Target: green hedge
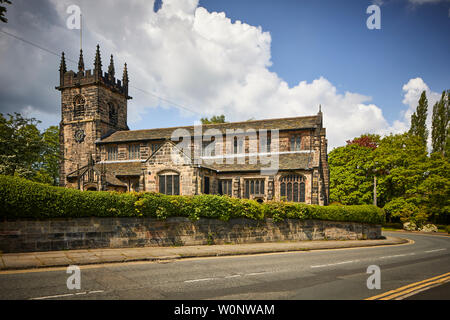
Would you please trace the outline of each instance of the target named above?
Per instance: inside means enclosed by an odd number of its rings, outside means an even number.
[[[98,217],[117,216],[131,216],[135,214],[134,205],[138,198],[136,194],[124,194],[105,192],[93,193],[95,192],[82,192],[78,190],[50,186],[29,181],[21,178],[5,176],[0,176],[0,206],[1,210],[0,217],[5,218],[32,218],[37,219],[71,217],[87,217],[94,216]]]
[[[219,219],[225,221],[235,218],[247,218],[255,220],[262,220],[268,217],[278,221],[286,219],[314,219],[336,221],[361,222],[375,224],[381,224],[385,222],[384,210],[369,205],[353,206],[318,206],[284,202],[269,202],[262,204],[252,200],[231,198],[226,196],[203,195],[195,196],[170,196],[153,193],[128,193],[102,192],[83,192],[76,190],[49,186],[14,177],[0,176],[0,218],[7,219],[29,218],[34,219],[92,217],[155,217],[162,220],[168,217],[187,217],[193,221],[197,220],[201,217]]]

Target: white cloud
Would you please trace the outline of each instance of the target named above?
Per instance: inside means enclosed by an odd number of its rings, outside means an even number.
[[[441,94],[432,91],[422,78],[418,77],[419,78],[410,79],[402,88],[404,94],[404,98],[402,102],[407,106],[407,109],[402,112],[403,117],[399,120],[395,121],[392,127],[392,132],[401,132],[409,130],[411,118],[412,114],[415,112],[421,95],[424,90],[427,96],[428,104],[428,115],[426,124],[430,132],[429,143],[431,143],[431,131],[432,113],[433,107],[436,102],[440,100]]]
[[[424,82],[422,78],[418,77],[419,78],[410,79],[407,84],[406,84],[401,88],[404,92],[404,98],[402,102],[410,108],[405,112],[405,116],[409,120],[411,115],[415,110],[417,106],[418,102],[423,91],[426,91],[428,102],[428,106],[433,106],[440,98],[440,94],[435,92],[431,91],[427,84]]]
[[[417,94],[425,84],[413,78],[406,86],[404,103],[411,107],[405,113],[405,117],[389,126],[380,108],[370,102],[371,98],[359,93],[338,91],[336,87],[323,76],[310,82],[301,81],[295,86],[291,87],[275,73],[270,71],[271,61],[271,35],[260,27],[252,26],[240,21],[233,22],[223,13],[209,12],[198,5],[198,0],[165,0],[160,10],[153,12],[153,1],[138,0],[122,1],[101,0],[95,1],[79,0],[79,4],[83,12],[85,31],[84,47],[86,68],[91,68],[95,46],[99,41],[102,49],[104,71],[108,64],[108,54],[114,53],[116,64],[116,73],[121,74],[121,66],[127,60],[132,85],[190,108],[204,117],[224,113],[230,121],[310,115],[318,113],[318,105],[322,105],[330,148],[345,144],[346,140],[367,132],[378,133],[401,132],[409,127],[408,117],[411,108],[418,101]],[[52,26],[46,34],[39,39],[38,43],[48,43],[47,39],[59,39],[59,44],[73,60],[78,58],[77,38],[78,33],[65,28],[66,9],[74,0],[49,0],[59,17],[55,23],[60,23],[62,27]],[[129,105],[129,127],[148,116],[149,111],[158,106],[167,107],[171,105],[132,88],[133,99]],[[57,61],[54,65],[47,65],[48,74],[53,74],[56,82]],[[53,101],[54,108],[58,116],[58,101]]]
[[[107,46],[116,50],[119,58],[127,57],[133,85],[189,107],[203,115],[226,114],[228,120],[240,120],[311,115],[316,114],[321,103],[331,147],[344,144],[346,140],[365,132],[379,131],[388,125],[379,107],[369,103],[372,98],[356,93],[347,92],[341,93],[324,76],[311,82],[301,81],[298,85],[291,87],[275,73],[268,70],[271,65],[271,37],[269,32],[264,32],[261,27],[252,26],[240,21],[233,22],[223,13],[210,12],[199,6],[196,0],[187,1],[165,0],[157,14],[147,8],[152,6],[139,1],[133,1],[133,8],[141,12],[140,19],[127,20],[126,29],[118,28],[109,31],[115,33],[108,40]],[[115,21],[116,26],[123,26],[126,15],[120,15],[118,8],[113,11],[106,10],[103,16],[111,16],[108,20],[97,19],[94,25],[90,24],[90,32],[100,35],[105,35],[111,27],[110,21]],[[132,117],[138,117],[150,107],[156,107],[159,102],[146,96],[139,95],[129,104]],[[59,9],[63,16],[65,6],[58,1]],[[90,11],[96,11],[89,1]],[[94,6],[102,6],[98,0]],[[130,34],[127,29],[134,30]],[[131,125],[135,119],[130,119]]]

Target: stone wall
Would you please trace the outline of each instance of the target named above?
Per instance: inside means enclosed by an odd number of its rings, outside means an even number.
[[[168,246],[222,244],[256,243],[263,242],[313,240],[338,240],[375,239],[381,237],[381,226],[347,222],[336,222],[312,220],[303,221],[299,220],[288,220],[276,223],[269,219],[265,221],[256,221],[245,219],[235,219],[228,222],[210,219],[201,219],[195,223],[186,218],[170,218],[163,222],[152,218],[81,218],[79,219],[57,219],[42,221],[10,221],[0,222],[0,251],[7,253],[42,251],[52,251],[73,249],[116,248],[127,247]]]

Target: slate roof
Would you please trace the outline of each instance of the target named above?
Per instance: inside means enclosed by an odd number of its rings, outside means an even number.
[[[318,127],[320,116],[314,116],[287,118],[263,120],[256,120],[241,122],[203,125],[203,132],[209,129],[216,129],[220,130],[225,134],[227,129],[243,129],[241,130],[253,129],[257,130],[264,129],[269,130],[274,129],[285,130],[308,129],[313,129]],[[118,131],[98,141],[97,144],[144,141],[153,140],[161,140],[170,139],[174,130],[179,129],[185,129],[194,134],[194,126],[188,126],[184,127],[177,127],[141,130],[125,131]]]
[[[312,153],[282,153],[278,155],[278,159],[279,163],[278,170],[305,170],[312,169]],[[224,159],[223,164],[203,164],[202,167],[208,168],[217,171],[218,173],[237,172],[248,172],[259,171],[264,168],[268,168],[271,166],[270,162],[267,164],[263,164],[259,161],[255,164],[250,164],[248,158],[247,159],[245,164],[240,164],[235,160],[233,164],[226,164],[226,159]]]
[[[126,186],[126,184],[117,177],[135,177],[141,175],[141,162],[115,162],[113,163],[98,163],[94,165],[94,169],[100,174],[105,170],[106,176],[106,181],[109,185],[116,186]],[[89,166],[84,166],[86,167],[80,168],[80,175],[84,174],[89,168]],[[76,178],[78,173],[75,171],[68,175],[68,178]]]
[[[97,163],[95,166],[96,169],[100,171],[104,168],[107,174],[113,174],[116,176],[140,176],[142,172],[142,162],[138,161],[128,162],[124,161],[122,162],[118,162],[110,163],[106,162],[102,163]]]

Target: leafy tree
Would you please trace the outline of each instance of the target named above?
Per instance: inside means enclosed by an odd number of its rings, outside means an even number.
[[[379,135],[367,134],[366,135],[362,135],[362,136],[353,140],[349,140],[347,141],[347,145],[351,145],[355,144],[359,145],[363,147],[367,147],[373,150],[377,148],[379,143],[380,137]]]
[[[448,202],[450,198],[449,191],[448,162],[443,156],[438,154],[428,157],[426,148],[421,138],[405,133],[406,134],[389,135],[381,139],[377,136],[372,137],[373,141],[364,135],[349,142],[347,146],[335,149],[329,154],[330,178],[330,201],[346,204],[370,204],[373,200],[373,186],[374,174],[377,178],[377,195],[378,205],[385,208],[389,221],[413,221],[419,226],[429,219],[433,221],[447,221],[449,208]]]
[[[380,204],[386,203],[397,197],[403,196],[407,198],[417,193],[417,188],[424,178],[423,173],[424,169],[423,166],[427,159],[427,154],[426,147],[423,145],[420,137],[410,135],[406,134],[389,135],[382,139],[379,146],[375,152],[376,170],[386,174],[380,177],[379,182],[379,191],[381,195]]]
[[[388,221],[413,222],[420,227],[428,221],[435,223],[450,224],[450,164],[448,156],[450,152],[450,128],[449,91],[443,93],[441,99],[433,108],[433,119],[432,136],[434,153],[428,155],[427,148],[427,141],[428,131],[426,127],[427,101],[425,92],[422,93],[417,109],[412,117],[410,133],[391,135],[381,138],[376,135],[366,134],[352,140],[347,141],[347,146],[335,149],[329,154],[330,177],[330,201],[346,204],[371,204],[373,197],[373,176],[377,176],[377,195],[378,205],[384,208]]]
[[[47,129],[42,134],[44,145],[43,149],[41,153],[41,157],[38,170],[33,180],[44,183],[57,186],[59,182],[60,144],[59,143],[59,130],[58,126],[52,126]]]
[[[416,203],[422,212],[426,213],[430,220],[436,223],[450,224],[450,162],[440,153],[435,153],[430,155],[430,156],[424,164],[424,174],[425,178],[418,188],[417,199]]]
[[[6,118],[0,113],[0,174],[4,175],[17,176],[44,183],[54,185],[58,185],[59,175],[59,162],[60,158],[59,141],[59,128],[55,126],[50,127],[42,133],[37,128],[38,121],[33,118],[28,119],[17,113]]]
[[[7,23],[8,20],[7,19],[5,16],[7,11],[7,8],[5,6],[1,5],[0,6],[0,21],[4,23]],[[0,4],[11,4],[11,1],[9,0],[0,0]]]
[[[449,112],[449,108],[447,92],[443,91],[440,101],[435,104],[433,108],[432,123],[432,152],[438,152],[444,154],[448,128],[449,118],[448,116]]]
[[[33,118],[29,119],[25,118],[16,112],[15,114],[6,118],[0,113],[0,174],[9,175],[18,175],[27,178],[31,178],[35,171],[35,164],[39,162],[41,152],[44,146],[44,143],[36,124],[40,122]]]
[[[428,102],[425,91],[423,91],[420,98],[416,111],[411,117],[411,121],[410,134],[415,135],[421,138],[422,143],[426,146],[428,137],[428,130],[426,126],[427,112],[428,106]]]
[[[420,188],[421,183],[425,180],[425,173],[427,162],[427,152],[425,147],[421,138],[417,136],[413,136],[406,133],[404,134],[391,135],[383,138],[379,147],[375,152],[376,156],[377,167],[386,173],[380,177],[379,182],[380,204],[386,208],[387,218],[390,221],[399,219],[403,222],[408,221],[414,221],[417,225],[421,225],[423,221],[427,219],[426,211],[422,210],[419,206]],[[404,208],[399,209],[398,203],[406,203]]]
[[[423,224],[422,219],[415,218],[419,214],[419,210],[417,206],[401,197],[399,197],[392,200],[385,205],[384,209],[387,215],[390,219],[399,220],[404,223],[407,222],[413,222],[417,225]]]
[[[203,124],[215,124],[226,123],[225,119],[225,115],[221,115],[219,116],[214,116],[209,119],[207,118],[201,118],[202,125]]]
[[[371,204],[373,200],[373,149],[355,144],[351,144],[346,146],[334,149],[329,155],[330,179],[330,202],[337,202],[348,205],[365,204]]]

